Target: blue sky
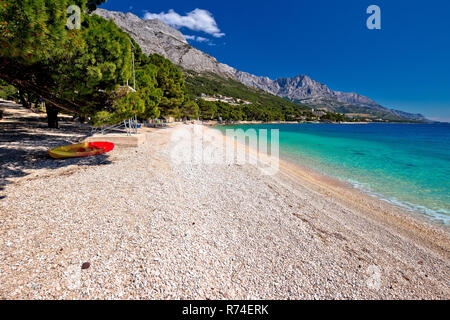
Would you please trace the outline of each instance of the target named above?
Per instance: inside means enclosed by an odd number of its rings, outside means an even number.
[[[240,70],[271,78],[288,77],[305,74],[335,90],[363,94],[385,106],[411,112],[420,112],[432,119],[450,121],[450,0],[430,0],[426,1],[410,0],[314,0],[283,0],[273,1],[239,0],[218,1],[204,0],[193,1],[167,0],[163,1],[123,0],[108,0],[101,8],[126,12],[132,12],[140,17],[158,17],[170,23],[188,37],[191,44],[215,57],[221,62],[228,64]],[[370,30],[366,27],[367,7],[374,4],[381,8],[381,30]]]

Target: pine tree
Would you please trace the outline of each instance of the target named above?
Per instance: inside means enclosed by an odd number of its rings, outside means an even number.
[[[160,109],[164,115],[179,114],[180,108],[185,100],[185,87],[182,72],[168,60],[158,55],[145,56],[137,43],[111,21],[89,14],[96,6],[105,1],[71,0],[0,0],[0,78],[14,86],[22,93],[45,100],[48,112],[49,126],[57,126],[57,113],[61,110],[71,113],[93,118],[98,125],[122,120],[126,117],[136,116],[146,119],[160,116]],[[69,5],[78,5],[81,10],[81,29],[71,29],[67,27]],[[124,89],[123,85],[132,78],[132,43],[135,47],[137,91],[134,95]]]

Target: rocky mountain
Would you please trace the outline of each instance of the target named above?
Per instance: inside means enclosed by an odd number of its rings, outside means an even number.
[[[346,93],[329,89],[326,85],[318,82],[305,75],[301,75],[291,78],[282,78],[274,80],[266,77],[259,77],[246,72],[239,71],[225,64],[220,63],[213,57],[189,45],[182,33],[159,20],[144,20],[131,13],[114,12],[98,8],[94,13],[106,19],[114,21],[119,27],[132,36],[146,54],[157,53],[167,58],[180,67],[200,73],[213,73],[225,78],[231,78],[237,80],[247,86],[257,88],[267,92],[308,106],[325,108],[331,111],[349,114],[363,114],[393,120],[406,120],[423,121],[427,119],[422,115],[387,109],[367,97],[354,93]]]
[[[346,93],[329,89],[326,85],[318,82],[305,75],[301,75],[291,78],[283,78],[272,80],[266,77],[258,77],[245,72],[235,71],[234,78],[248,86],[252,86],[281,97],[287,98],[292,101],[317,108],[324,108],[330,111],[348,114],[358,114],[392,120],[400,120],[404,119],[416,121],[426,121],[426,118],[420,114],[413,114],[401,111],[389,109],[384,107],[367,97],[354,93]]]
[[[182,33],[177,30],[170,27],[166,24],[158,19],[150,20],[144,20],[131,13],[126,13],[110,11],[103,9],[97,9],[94,13],[108,20],[112,20],[123,30],[132,36],[135,41],[139,44],[145,54],[159,54],[167,58],[177,65],[188,70],[192,70],[200,73],[211,72],[226,77],[231,77],[234,71],[234,69],[224,64],[219,63],[215,58],[189,45]]]
[[[301,75],[291,78],[283,78],[272,80],[266,77],[258,77],[244,72],[236,71],[234,77],[246,85],[255,87],[279,96],[298,101],[305,100],[313,101],[315,100],[322,101],[323,99],[334,100],[347,104],[370,106],[379,106],[376,102],[366,97],[353,93],[345,93],[331,90],[327,86],[312,79],[305,75]]]

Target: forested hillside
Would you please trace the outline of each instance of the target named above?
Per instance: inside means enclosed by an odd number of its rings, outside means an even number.
[[[232,79],[226,79],[211,73],[207,74],[199,74],[189,71],[185,71],[185,77],[187,92],[191,99],[197,99],[203,119],[216,119],[220,117],[224,120],[250,120],[269,121],[284,120],[289,121],[298,119],[310,111],[310,108],[296,104],[282,98],[267,93],[258,89],[248,87],[237,81]],[[202,94],[209,96],[216,96],[220,95],[245,101],[251,104],[242,103],[235,105],[218,101],[206,101],[201,98]]]

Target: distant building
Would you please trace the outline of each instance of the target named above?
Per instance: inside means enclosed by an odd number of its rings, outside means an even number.
[[[312,114],[318,117],[321,117],[327,114],[327,109],[325,108],[319,108],[315,109],[311,109]]]
[[[315,116],[320,117],[321,117],[327,114],[326,112],[322,111],[314,111],[312,112]]]
[[[201,94],[201,98],[206,101],[214,102],[218,102],[216,101],[227,103],[233,105],[245,104],[248,105],[252,104],[251,102],[240,99],[235,98],[231,97],[227,97],[222,95],[214,96],[209,96],[205,94]]]

